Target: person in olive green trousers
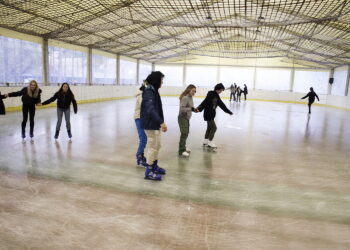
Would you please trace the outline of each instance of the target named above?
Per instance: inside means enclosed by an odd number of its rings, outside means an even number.
[[[179,155],[182,156],[187,157],[190,155],[190,151],[186,146],[186,142],[189,132],[189,126],[190,128],[189,120],[191,119],[192,113],[193,112],[199,112],[194,109],[193,105],[193,101],[192,97],[195,95],[196,91],[196,86],[190,84],[180,96],[180,107],[179,111],[178,120],[179,125],[181,134],[180,138],[179,147]]]

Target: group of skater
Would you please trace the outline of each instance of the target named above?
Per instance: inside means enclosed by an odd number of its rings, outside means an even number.
[[[163,84],[164,74],[159,71],[152,71],[144,81],[136,95],[136,103],[135,107],[134,118],[139,138],[138,148],[136,154],[136,164],[145,168],[144,179],[160,181],[166,173],[165,169],[160,167],[158,162],[159,152],[161,145],[161,132],[167,132],[167,126],[164,121],[162,102],[159,91]],[[196,93],[197,89],[195,85],[191,84],[181,93],[179,103],[178,123],[180,131],[180,137],[178,151],[179,156],[184,157],[190,157],[191,150],[186,146],[186,142],[189,135],[190,125],[192,114],[204,111],[204,120],[207,124],[206,131],[204,137],[203,146],[212,149],[218,148],[213,141],[217,128],[215,121],[216,113],[216,108],[219,106],[226,114],[233,115],[221,99],[220,95],[225,89],[224,84],[220,83],[215,85],[214,90],[209,91],[204,99],[198,107],[194,107],[193,97]],[[32,143],[34,136],[34,122],[36,107],[49,104],[57,100],[57,120],[54,138],[58,139],[60,129],[62,121],[63,113],[65,118],[68,137],[72,138],[70,119],[70,108],[72,103],[74,112],[77,113],[77,103],[68,83],[63,83],[58,90],[52,97],[41,103],[41,95],[42,91],[34,79],[27,86],[16,92],[12,92],[4,95],[0,95],[0,114],[5,114],[5,108],[2,99],[22,96],[22,109],[23,119],[21,125],[21,135],[24,142],[26,137],[26,126],[29,114],[30,128],[29,133]],[[244,93],[245,99],[248,92],[247,86],[244,84],[243,92],[235,83],[229,88],[231,92],[230,100],[239,101],[241,93]],[[318,96],[311,87],[310,92],[300,99],[308,98],[309,115],[311,113],[311,106],[315,100],[315,96],[319,100]]]
[[[22,105],[22,113],[23,117],[21,125],[21,135],[23,142],[25,142],[26,136],[26,126],[28,119],[29,114],[29,133],[30,141],[34,143],[34,131],[36,106],[41,106],[49,104],[57,100],[57,118],[56,129],[54,137],[56,139],[58,139],[60,129],[62,121],[63,113],[65,118],[68,137],[71,139],[72,137],[70,119],[70,107],[72,103],[74,112],[77,113],[77,104],[73,92],[72,92],[68,83],[63,83],[59,89],[52,97],[45,101],[41,103],[41,95],[42,91],[35,80],[29,82],[28,86],[21,89],[20,91],[8,93],[3,95],[0,95],[2,100],[9,97],[21,97]],[[3,114],[5,114],[5,108],[3,103],[0,105],[3,109]]]
[[[136,155],[136,162],[138,166],[145,167],[145,179],[158,181],[162,179],[162,175],[166,174],[166,170],[158,165],[158,157],[161,146],[161,131],[166,133],[167,129],[164,119],[161,97],[158,89],[162,87],[164,75],[159,71],[153,71],[146,79],[136,95],[137,100],[136,102],[134,118],[139,137],[139,144]],[[198,107],[194,107],[193,98],[196,92],[196,86],[191,84],[184,90],[180,96],[180,104],[178,118],[178,122],[180,130],[180,139],[178,152],[179,156],[190,157],[191,150],[185,146],[189,133],[190,125],[190,121],[193,112],[196,113],[204,111],[204,119],[207,123],[207,127],[204,138],[203,145],[205,147],[216,149],[217,147],[213,141],[214,136],[217,129],[215,122],[216,111],[217,105],[225,112],[231,115],[233,114],[226,106],[221,99],[220,95],[225,89],[224,85],[220,83],[214,87],[214,90],[208,92],[206,97]]]
[[[248,89],[245,83],[243,89],[239,86],[236,85],[236,83],[232,84],[231,85],[228,89],[230,90],[230,102],[232,101],[241,103],[241,95],[244,94],[244,99],[246,102],[246,98],[248,93]]]

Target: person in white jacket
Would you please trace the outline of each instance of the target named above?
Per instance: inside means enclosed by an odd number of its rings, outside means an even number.
[[[145,133],[144,129],[141,128],[140,116],[140,112],[142,100],[142,94],[144,89],[147,84],[148,83],[144,80],[142,85],[137,92],[135,96],[136,98],[136,103],[135,107],[134,118],[139,138],[139,143],[136,155],[136,159],[137,165],[143,167],[146,162],[146,159],[144,155],[144,150],[146,146],[147,142],[147,136]]]

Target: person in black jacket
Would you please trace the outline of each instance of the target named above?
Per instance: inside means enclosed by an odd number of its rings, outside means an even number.
[[[57,118],[58,118],[56,126],[56,130],[54,138],[58,139],[60,129],[62,120],[63,113],[65,117],[67,132],[70,139],[72,136],[71,132],[70,115],[70,105],[72,102],[74,111],[75,115],[77,112],[77,104],[74,95],[71,90],[68,83],[63,83],[60,88],[59,91],[54,94],[54,96],[42,103],[42,105],[46,105],[53,102],[57,99]]]
[[[22,131],[22,139],[25,140],[26,135],[25,131],[26,125],[28,118],[28,114],[29,112],[30,128],[30,137],[32,142],[33,142],[34,132],[34,124],[35,110],[35,106],[41,106],[41,90],[38,86],[37,82],[35,80],[31,80],[28,86],[17,92],[13,92],[6,95],[9,97],[15,97],[22,96],[21,100],[22,100],[23,105],[22,106],[23,120],[21,125]]]
[[[240,86],[238,86],[236,91],[237,95],[237,100],[236,98],[237,102],[241,102],[241,95],[243,91],[241,90]]]
[[[6,112],[4,104],[2,100],[3,99],[7,98],[7,95],[1,95],[1,91],[0,94],[0,115],[5,115]]]
[[[146,156],[145,171],[145,179],[152,180],[160,180],[162,179],[161,175],[166,173],[165,169],[158,167],[158,156],[161,145],[160,136],[160,131],[167,132],[167,127],[164,122],[164,118],[161,98],[158,91],[161,86],[163,82],[164,75],[160,71],[155,71],[150,74],[146,79],[147,85],[142,94],[142,98],[140,115],[141,127],[145,132],[147,136]]]
[[[319,102],[319,98],[318,96],[314,91],[312,87],[310,89],[310,92],[305,96],[300,99],[304,99],[308,97],[308,102],[309,114],[311,114],[311,106],[314,102],[315,100],[315,96]]]
[[[212,141],[214,137],[215,133],[217,129],[214,119],[216,115],[216,109],[218,105],[224,112],[225,112],[231,115],[233,114],[225,105],[220,98],[219,94],[223,91],[225,90],[225,88],[223,84],[220,83],[215,86],[214,91],[210,91],[208,92],[206,97],[202,103],[198,106],[197,110],[200,112],[204,109],[204,120],[207,121],[207,129],[205,135],[205,139],[203,143],[203,146],[207,146],[213,148],[217,148],[217,147]]]
[[[248,93],[248,89],[245,83],[244,86],[243,92],[245,101],[246,101],[246,97]]]

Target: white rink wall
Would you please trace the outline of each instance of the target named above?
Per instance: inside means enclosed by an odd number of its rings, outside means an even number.
[[[70,86],[75,96],[77,101],[102,101],[114,98],[125,98],[134,96],[139,87],[134,85],[124,86],[115,86],[117,85],[109,86],[102,86],[95,85],[91,86]],[[303,93],[276,91],[248,90],[248,99],[276,101],[299,102],[306,102],[306,100],[299,99],[304,96],[307,92]],[[343,96],[323,95],[319,95],[321,101],[316,103],[339,107],[340,108],[350,109],[350,97]],[[179,96],[184,89],[184,87],[163,86],[160,90],[161,95],[168,96]],[[59,88],[58,86],[41,86],[42,91],[42,101],[44,101],[51,97]],[[4,99],[5,107],[17,107],[21,106],[21,98],[8,98]],[[1,94],[3,94],[20,90],[23,87],[20,86],[16,87],[0,87]],[[198,87],[196,96],[200,97],[204,97],[208,91],[212,89],[207,87]],[[220,95],[224,98],[228,98],[231,91],[227,90]]]

